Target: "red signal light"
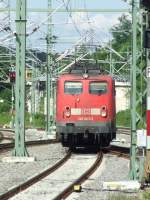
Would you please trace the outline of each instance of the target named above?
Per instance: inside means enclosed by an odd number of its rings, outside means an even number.
[[[10,81],[11,83],[15,82],[16,74],[16,72],[10,72],[9,75]]]

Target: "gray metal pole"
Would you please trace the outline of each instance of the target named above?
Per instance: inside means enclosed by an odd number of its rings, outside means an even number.
[[[147,139],[146,152],[145,169],[145,177],[149,182],[150,180],[150,49],[147,49],[146,52],[146,62],[147,70],[146,68],[147,74],[147,117],[146,115],[147,121]],[[146,19],[146,28],[149,29],[150,27],[150,12],[147,12]]]
[[[16,86],[15,105],[16,111],[15,130],[15,146],[14,153],[13,151],[14,156],[27,156],[28,154],[25,145],[25,62],[26,42],[26,0],[17,0],[16,3],[16,52]]]
[[[11,86],[12,91],[11,104],[12,102],[11,109],[11,128],[14,129],[14,84],[13,82]]]
[[[36,74],[35,69],[35,65],[33,61],[32,66],[32,78],[31,93],[31,121],[33,128],[34,126],[34,122],[35,108],[35,79],[36,77],[35,72]]]
[[[112,49],[111,51],[112,47],[112,42],[110,40],[110,53],[109,51],[110,55],[110,74],[113,75],[113,71],[112,66],[113,65],[112,60]]]
[[[53,108],[52,106],[53,104],[52,99],[53,101],[53,97],[52,93],[53,95],[52,80],[52,29],[51,25],[52,21],[52,17],[50,15],[48,18],[48,25],[47,42],[47,86],[46,84],[47,88],[47,134],[49,135],[51,131],[51,127],[53,119]],[[51,8],[52,6],[52,1],[50,0],[48,0],[48,8]]]
[[[132,105],[131,112],[132,119],[131,122],[131,146],[130,155],[131,153],[130,162],[130,175],[131,179],[137,179],[136,161],[136,125],[136,77],[137,53],[137,4],[136,0],[132,0],[132,70],[131,68],[132,72],[132,90],[131,95],[132,93],[131,102],[131,107]]]

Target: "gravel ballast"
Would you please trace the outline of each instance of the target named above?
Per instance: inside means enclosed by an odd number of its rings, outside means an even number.
[[[35,161],[31,163],[4,163],[0,162],[0,175],[1,179],[0,184],[0,195],[4,193],[10,188],[14,187],[16,185],[20,184],[39,172],[43,171],[46,168],[50,166],[52,166],[61,159],[63,158],[66,153],[65,149],[60,145],[62,144],[50,144],[46,145],[39,145],[41,146],[28,147],[28,149],[27,149],[30,156],[32,156],[36,158],[36,161]],[[7,152],[4,156],[4,153],[1,157],[1,158],[5,156],[11,156],[12,152]]]
[[[76,199],[85,200],[109,200],[113,199],[111,197],[115,195],[119,195],[136,196],[136,193],[128,193],[113,191],[103,191],[102,186],[104,181],[118,181],[129,180],[129,176],[128,178],[129,172],[129,160],[115,156],[107,155],[105,155],[103,161],[101,165],[98,169],[82,186],[83,188],[81,193],[73,193],[69,198],[68,196],[67,200],[78,200]]]
[[[37,183],[35,184],[31,187],[23,191],[17,195],[10,199],[15,200],[28,200],[30,199],[35,200],[39,199],[40,200],[51,200],[55,199],[57,195],[58,195],[67,187],[83,174],[95,161],[97,157],[94,153],[94,155],[89,154],[85,154],[81,155],[72,155],[70,159],[62,166],[54,172],[51,174],[47,176]]]
[[[35,157],[37,161],[30,163],[0,163],[0,173],[1,177],[0,186],[0,195],[7,191],[8,189],[13,187],[16,185],[20,184],[36,174],[42,171],[49,166],[53,166],[59,160],[63,157],[65,153],[65,149],[59,144],[47,144],[49,145],[44,145],[29,147],[28,148],[29,155]],[[115,181],[128,180],[129,166],[129,160],[124,159],[119,157],[109,155],[105,155],[102,164],[96,172],[89,179],[83,186],[83,191],[80,193],[74,193],[67,199],[72,200],[78,199],[85,200],[108,200],[110,196],[116,194],[116,192],[110,192],[102,190],[102,185],[103,181]],[[39,139],[43,139],[43,131],[38,132],[40,133],[33,134],[32,130],[27,130],[28,140]],[[130,145],[130,136],[126,136],[124,144],[120,143],[118,144],[119,146]],[[12,152],[10,152],[4,155],[7,156],[11,156]],[[119,139],[124,138],[121,134]],[[1,158],[5,156],[1,155]]]
[[[49,139],[48,135],[46,134],[45,130],[30,129],[26,129],[25,132],[25,141],[31,141],[40,140]],[[15,139],[15,134],[14,132],[6,131],[2,131],[1,129],[0,133],[5,137],[6,137],[10,138]],[[9,139],[2,139],[4,140],[0,140],[0,144],[4,143],[8,143],[13,141]],[[49,136],[53,137],[50,139],[55,139],[55,135],[52,134]]]

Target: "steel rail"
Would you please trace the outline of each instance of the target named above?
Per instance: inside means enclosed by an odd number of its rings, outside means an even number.
[[[12,133],[13,132],[14,134],[14,131],[10,129],[11,130],[7,129],[0,129],[0,142],[4,140],[9,140],[13,142],[14,142],[14,139],[11,134],[11,136],[5,136],[4,132],[6,131],[8,133]]]
[[[117,132],[120,134],[131,135],[131,129],[127,127],[117,127]]]
[[[49,175],[55,171],[63,165],[71,156],[71,151],[68,151],[65,157],[56,163],[56,164],[42,172],[35,176],[29,179],[25,182],[9,190],[5,193],[1,195],[0,196],[0,200],[6,200],[12,197],[22,191],[28,188],[34,184],[38,182],[42,179]]]
[[[132,128],[129,127],[117,126],[117,130],[118,129],[130,130]]]
[[[91,176],[96,170],[100,165],[103,157],[103,153],[101,152],[100,151],[97,159],[93,166],[88,170],[78,179],[71,184],[61,193],[56,197],[55,196],[54,200],[66,199],[70,194],[71,196],[71,192],[72,194],[74,190],[73,191],[73,186],[76,185],[80,185],[90,177],[88,176]],[[105,153],[109,153],[117,156],[122,157],[126,159],[127,159],[131,158],[129,156],[130,151],[129,148],[123,147],[114,146],[110,146],[110,147],[105,149],[104,151]]]
[[[28,146],[32,146],[41,145],[49,144],[60,143],[55,139],[50,139],[52,140],[49,139],[47,140],[40,140],[26,141],[26,145]],[[6,143],[0,144],[0,150],[3,149],[10,149],[14,147],[14,142],[9,142],[11,143]]]
[[[10,132],[14,133],[15,131],[13,129],[5,128],[0,128],[0,132]]]
[[[74,185],[80,185],[90,177],[96,170],[100,165],[102,161],[103,155],[102,151],[101,150],[98,154],[97,158],[94,164],[82,175],[76,180],[72,183],[63,191],[57,196],[53,199],[56,200],[65,199],[74,191],[73,188]]]
[[[115,146],[111,146],[107,148],[104,148],[104,152],[107,153],[118,156],[119,157],[125,158],[126,159],[130,159],[130,148],[126,147]]]

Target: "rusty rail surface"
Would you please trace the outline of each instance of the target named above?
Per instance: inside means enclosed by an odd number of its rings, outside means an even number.
[[[56,197],[55,196],[54,200],[58,200],[65,199],[74,191],[73,188],[74,185],[80,185],[90,177],[96,170],[100,165],[102,161],[103,155],[102,151],[101,150],[98,154],[97,158],[94,164],[82,175],[63,191]]]
[[[71,151],[68,151],[65,157],[56,163],[56,164],[42,172],[23,183],[18,186],[15,187],[9,190],[5,193],[1,195],[0,194],[0,199],[3,200],[7,200],[20,192],[28,188],[32,185],[38,182],[42,179],[49,175],[55,171],[63,165],[71,156]]]

